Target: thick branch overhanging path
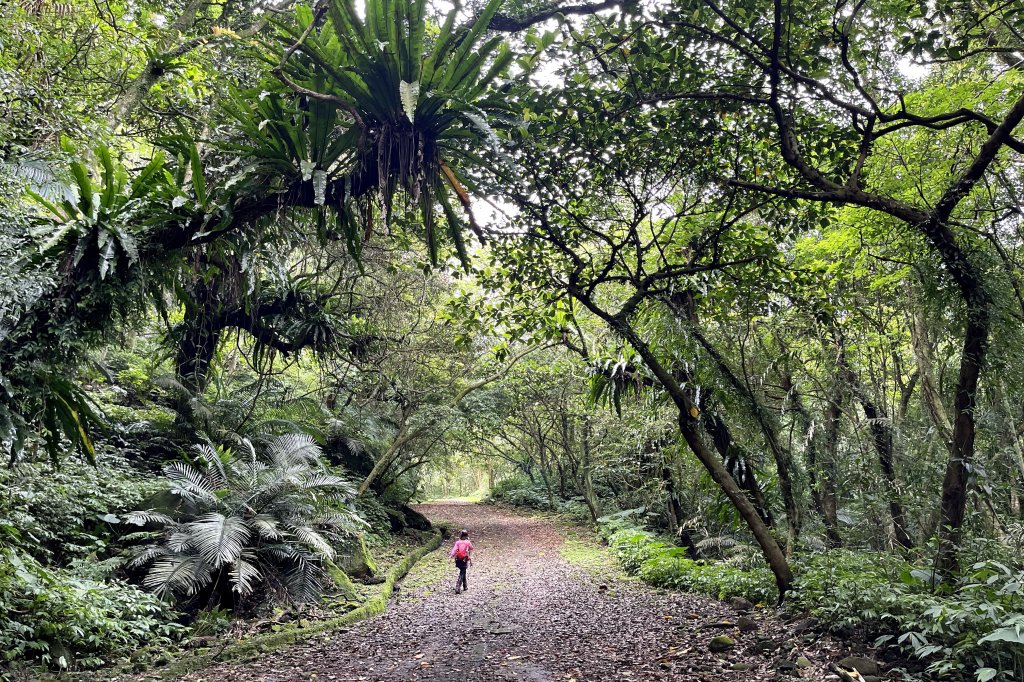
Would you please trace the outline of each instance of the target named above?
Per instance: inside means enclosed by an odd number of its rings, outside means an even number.
[[[456,595],[453,590],[455,571],[447,565],[448,542],[418,564],[384,614],[331,636],[291,646],[250,662],[226,664],[189,675],[188,680],[289,682],[303,680],[350,682],[444,681],[509,681],[702,680],[707,682],[775,679],[781,666],[803,680],[824,680],[830,673],[828,664],[846,653],[833,649],[834,642],[800,634],[800,622],[786,625],[773,619],[760,609],[749,615],[757,625],[755,632],[738,632],[739,614],[728,604],[689,594],[657,592],[635,581],[625,581],[615,569],[585,570],[566,562],[560,551],[566,533],[551,522],[485,506],[452,503],[423,505],[418,508],[433,520],[471,529],[476,559],[469,573],[469,592]],[[710,639],[725,633],[738,643],[732,650],[719,654],[708,652]]]

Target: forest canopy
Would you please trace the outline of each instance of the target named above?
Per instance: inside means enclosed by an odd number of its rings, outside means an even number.
[[[1024,300],[1024,4],[977,1],[660,0],[616,2],[361,0],[33,2],[0,5],[0,439],[8,466],[0,475],[0,605],[25,617],[0,616],[0,641],[10,664],[92,669],[112,662],[116,648],[179,639],[212,608],[244,616],[268,605],[316,602],[368,567],[365,548],[421,522],[409,502],[471,493],[574,515],[599,526],[648,582],[802,608],[844,635],[858,634],[921,663],[913,674],[1013,680],[1023,672]],[[96,638],[53,635],[78,619]]]

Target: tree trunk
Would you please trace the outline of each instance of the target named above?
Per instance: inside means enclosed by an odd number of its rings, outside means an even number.
[[[781,601],[793,584],[793,575],[785,555],[768,528],[744,493],[728,473],[716,455],[704,445],[700,437],[696,422],[691,415],[680,410],[678,421],[680,431],[691,450],[730,500],[751,531],[774,575]],[[669,391],[676,400],[678,387]]]
[[[666,497],[669,526],[669,531],[674,535],[680,526],[685,522],[684,513],[676,492],[674,479],[671,468],[664,460],[661,469],[661,476]]]
[[[784,372],[781,376],[782,386],[787,393],[793,411],[799,419],[804,436],[808,473],[811,485],[811,497],[816,509],[822,516],[826,532],[826,542],[831,548],[843,545],[838,530],[837,508],[833,468],[833,463],[829,461],[827,444],[822,452],[821,436],[790,374]],[[826,429],[828,428],[833,407],[837,412],[840,408],[837,398],[833,396],[826,411]],[[836,438],[838,434],[838,421],[830,425],[835,429]]]
[[[711,358],[722,377],[742,400],[759,426],[765,442],[774,459],[787,520],[787,556],[791,556],[801,531],[801,515],[797,497],[797,479],[799,478],[792,453],[782,445],[778,437],[779,428],[775,419],[763,406],[747,382],[736,375],[718,350],[703,335],[695,325],[690,331],[692,336]]]
[[[878,408],[857,374],[849,363],[846,353],[845,338],[842,330],[833,318],[828,317],[827,321],[836,347],[836,361],[840,371],[844,373],[851,390],[859,402],[868,422],[873,444],[877,454],[884,481],[890,516],[896,542],[907,549],[914,547],[914,543],[907,530],[906,514],[899,499],[899,487],[895,471],[894,436],[891,422]]]
[[[963,344],[957,388],[954,400],[954,418],[951,449],[943,482],[939,518],[939,549],[936,560],[936,569],[946,579],[952,578],[959,569],[958,555],[967,500],[967,468],[972,462],[975,447],[976,425],[974,412],[976,408],[978,385],[987,350],[990,319],[988,298],[982,295],[981,301],[972,296],[968,296],[967,314],[968,318]]]
[[[759,515],[768,526],[772,526],[774,522],[771,512],[767,505],[760,485],[757,480],[755,471],[750,463],[748,453],[733,438],[729,427],[719,414],[703,412],[703,424],[711,437],[714,446],[721,456],[726,468],[737,482],[744,490],[754,505]]]
[[[917,304],[915,298],[911,293],[910,302],[912,311],[911,318],[911,344],[920,379],[922,400],[933,424],[940,434],[944,443],[948,448],[952,440],[952,426],[944,407],[940,389],[937,385],[927,323],[923,312]]]
[[[671,398],[678,410],[678,426],[681,434],[693,453],[736,508],[757,542],[775,578],[781,601],[793,584],[793,574],[785,555],[775,540],[771,532],[745,494],[728,472],[717,455],[705,445],[700,435],[699,421],[700,413],[693,400],[661,363],[647,344],[626,321],[622,314],[612,315],[598,306],[585,294],[570,283],[569,288],[571,294],[585,306],[601,318],[634,348]]]
[[[825,440],[823,454],[824,460],[821,467],[822,476],[820,488],[820,498],[821,510],[826,530],[826,538],[828,546],[832,548],[842,547],[843,543],[839,530],[836,464],[837,459],[841,408],[840,401],[834,397],[829,402],[824,415]]]
[[[795,466],[790,452],[783,447],[779,441],[775,422],[761,404],[746,381],[740,381],[719,351],[701,334],[694,296],[691,291],[682,291],[668,298],[665,302],[676,317],[690,324],[690,334],[708,354],[725,381],[742,399],[761,428],[762,434],[775,462],[779,483],[787,518],[788,533],[786,554],[791,557],[800,534],[801,518],[797,499]]]
[[[589,436],[589,424],[584,422],[582,430],[582,434],[581,443],[582,447],[581,470],[581,482],[582,494],[590,512],[594,523],[601,515],[601,508],[600,501],[596,495],[593,487],[592,474],[592,457]]]
[[[860,402],[866,417],[869,421],[869,427],[887,489],[888,503],[896,541],[905,548],[909,549],[915,546],[906,529],[907,525],[906,517],[898,496],[898,484],[896,478],[894,460],[894,439],[891,427],[880,414],[872,401],[862,397]]]

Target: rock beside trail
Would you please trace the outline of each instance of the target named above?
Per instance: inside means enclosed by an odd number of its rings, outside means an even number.
[[[720,653],[728,650],[734,647],[736,643],[732,638],[726,635],[720,635],[711,639],[709,646],[709,651],[716,653]]]
[[[730,599],[730,604],[737,612],[742,613],[750,612],[754,608],[754,604],[746,598],[736,596]]]
[[[863,676],[876,676],[880,673],[879,665],[874,661],[865,657],[855,656],[849,656],[837,662],[838,666],[847,670],[855,670]]]
[[[817,619],[813,617],[808,617],[797,621],[793,627],[793,634],[803,634],[816,628],[819,623]]]
[[[759,626],[756,621],[748,617],[740,616],[736,621],[736,626],[740,632],[750,632],[758,630]]]
[[[366,544],[364,536],[360,534],[345,541],[335,557],[335,563],[348,577],[365,582],[370,582],[379,571]]]

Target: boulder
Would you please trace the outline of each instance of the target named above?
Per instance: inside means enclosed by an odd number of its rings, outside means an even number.
[[[355,537],[346,540],[336,553],[335,563],[346,575],[356,580],[365,581],[374,577],[378,571],[377,567],[366,545],[365,537],[361,534]]]
[[[802,634],[815,629],[819,623],[817,619],[813,617],[808,617],[797,621],[793,627],[793,634]]]
[[[709,651],[716,653],[720,653],[728,650],[734,647],[736,643],[732,638],[726,635],[720,635],[711,639],[709,646]]]
[[[407,527],[417,530],[424,531],[430,531],[433,526],[428,518],[414,509],[406,505],[402,505],[401,511],[404,515]]]
[[[778,674],[790,676],[799,676],[799,671],[800,669],[796,663],[784,659],[777,662],[775,668]]]
[[[759,628],[759,624],[751,618],[743,616],[740,616],[736,621],[736,627],[742,632],[751,632],[756,630]]]
[[[406,516],[399,510],[386,507],[385,512],[388,518],[390,526],[390,530],[394,533],[401,533],[407,527]]]
[[[355,587],[348,575],[332,561],[328,560],[324,562],[324,570],[330,578],[334,585],[333,590],[329,590],[336,596],[343,596],[345,599],[354,601],[359,599]]]
[[[874,661],[865,657],[857,656],[849,656],[838,661],[838,666],[847,670],[855,670],[862,676],[876,676],[880,673],[879,665]]]
[[[750,601],[742,597],[737,596],[730,599],[730,604],[734,609],[740,613],[746,613],[754,609],[754,604]]]

